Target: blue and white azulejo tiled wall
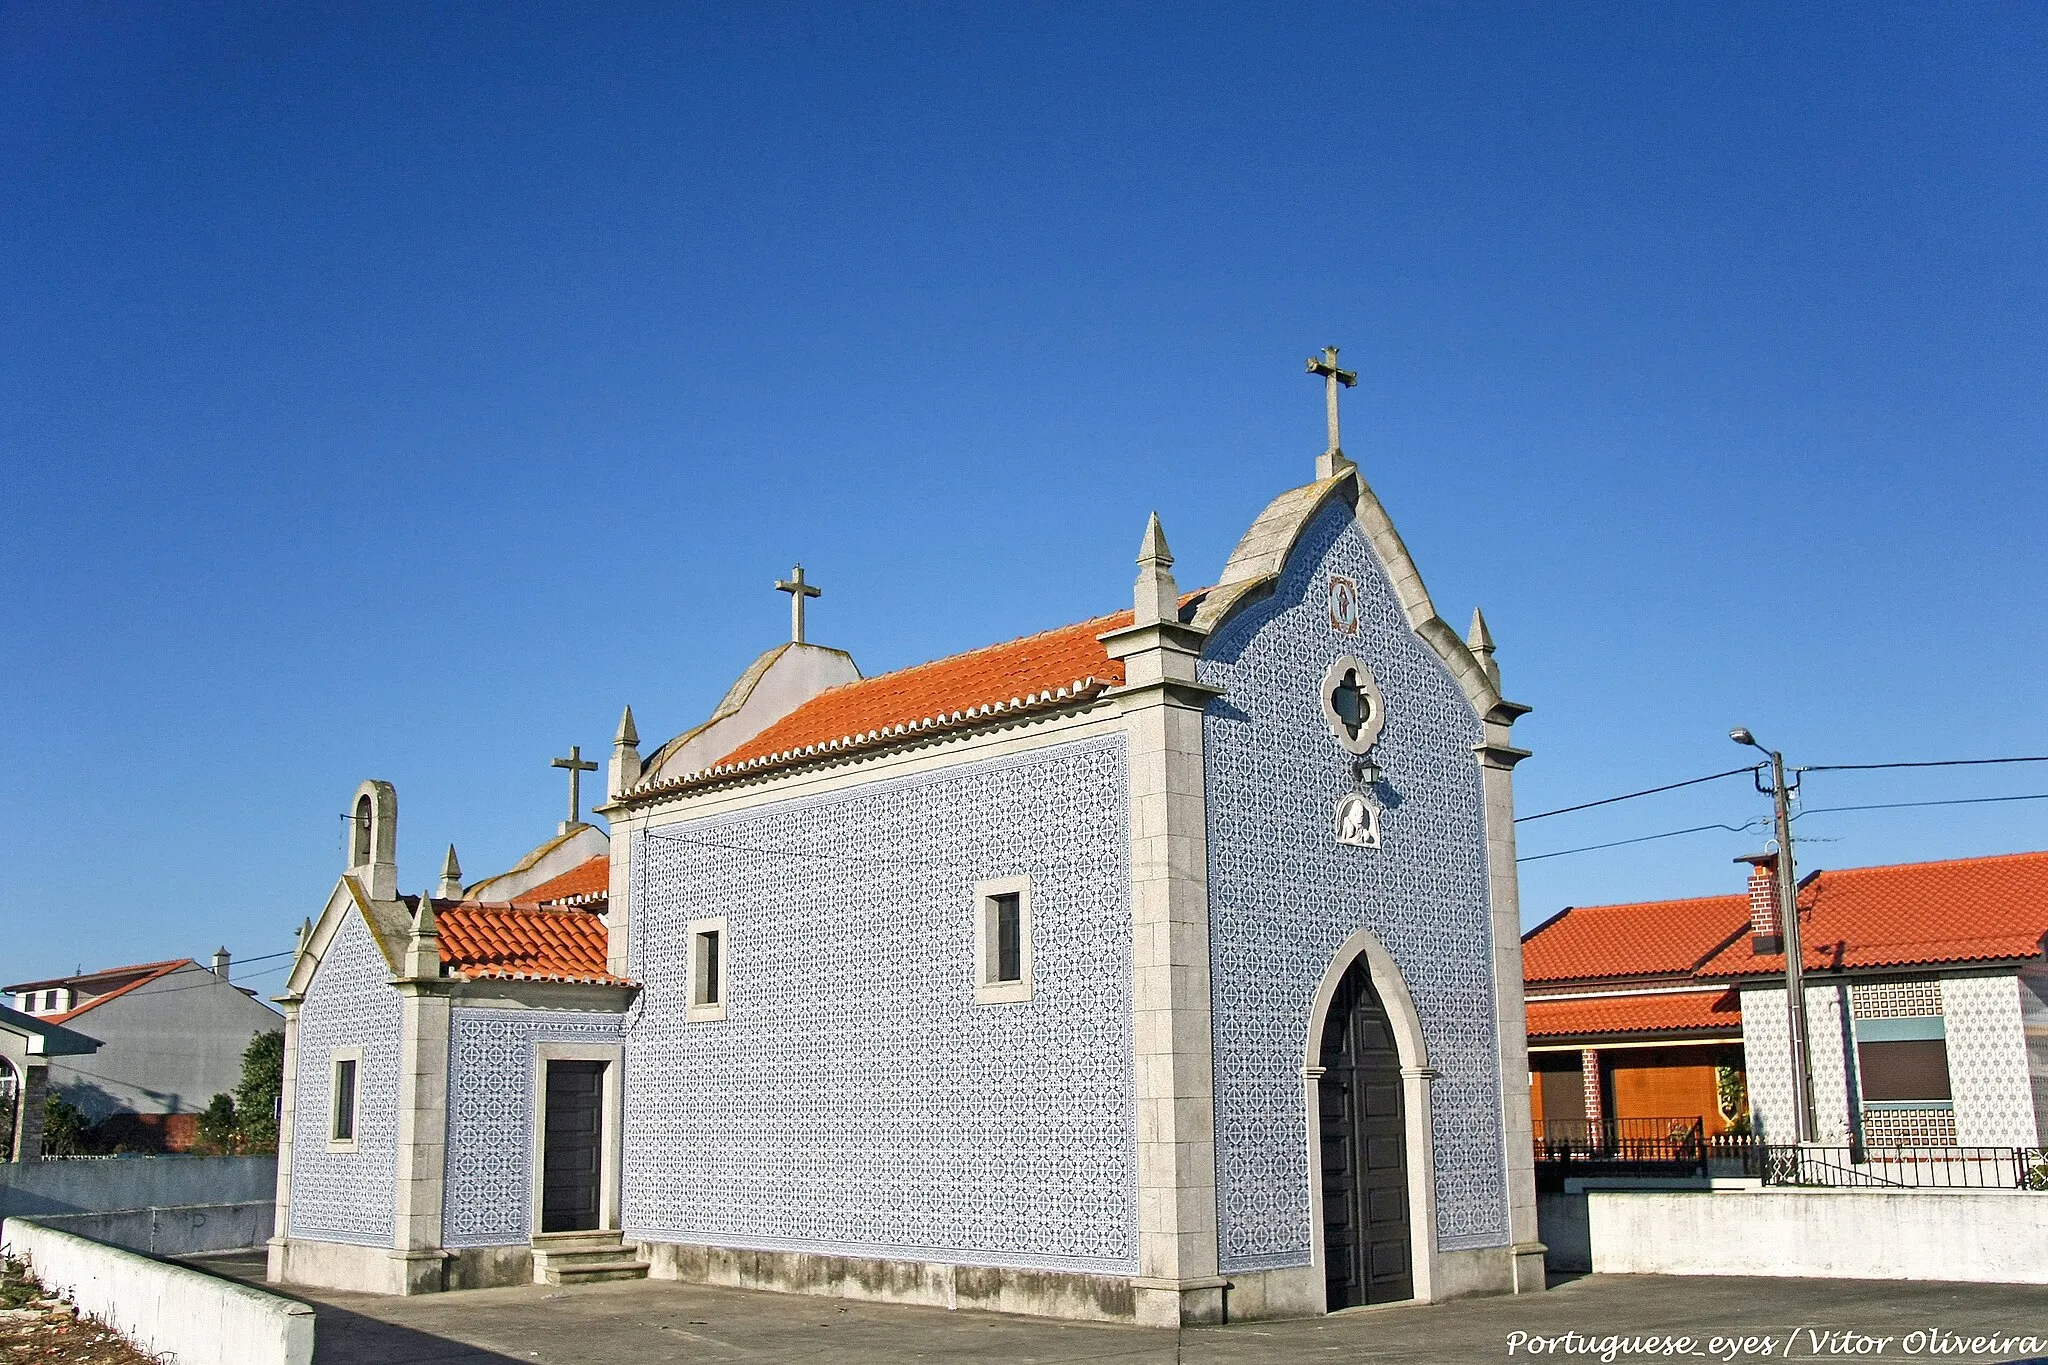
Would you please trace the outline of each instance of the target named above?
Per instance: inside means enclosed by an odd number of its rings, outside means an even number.
[[[1121,735],[1063,744],[710,818],[658,826],[636,835],[630,973],[646,986],[629,1018],[623,1219],[627,1236],[650,1241],[1128,1274],[1136,1269],[1135,1148],[1131,1029],[1127,760]],[[1027,874],[1032,878],[1034,998],[1021,1004],[975,1005],[973,886],[980,881]],[[727,1019],[687,1022],[687,924],[716,916],[728,920]]]
[[[1199,670],[1203,680],[1227,691],[1206,710],[1205,735],[1220,1250],[1226,1272],[1308,1264],[1311,1254],[1311,1210],[1301,1069],[1314,994],[1340,943],[1359,927],[1368,926],[1396,961],[1415,1002],[1433,1067],[1434,1145],[1439,1246],[1451,1250],[1503,1245],[1509,1234],[1482,792],[1474,750],[1481,726],[1458,684],[1432,649],[1415,635],[1350,506],[1339,499],[1314,516],[1288,561],[1274,597],[1249,608],[1209,641]],[[1331,661],[1348,653],[1371,667],[1385,696],[1386,722],[1375,754],[1384,770],[1381,848],[1340,847],[1332,838],[1336,804],[1352,787],[1350,759],[1324,722],[1320,686]],[[1333,572],[1356,581],[1361,619],[1355,636],[1331,627],[1327,581]]]
[[[622,1018],[616,1014],[459,1007],[451,1011],[443,1245],[453,1248],[524,1244],[531,1240],[537,1043],[615,1044],[621,1040]]]
[[[369,1246],[390,1246],[394,1229],[398,1081],[401,1001],[388,982],[390,969],[357,912],[351,909],[330,943],[299,1010],[289,1231],[291,1237]],[[333,1051],[361,1047],[355,1115],[356,1150],[329,1151]]]

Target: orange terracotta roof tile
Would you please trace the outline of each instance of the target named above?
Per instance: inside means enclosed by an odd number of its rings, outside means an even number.
[[[799,762],[818,756],[894,743],[917,736],[987,724],[994,719],[1073,706],[1124,682],[1123,665],[1109,658],[1097,636],[1130,624],[1134,613],[1124,611],[828,689],[706,768],[638,787],[624,796],[628,802],[655,798],[707,780]],[[1184,595],[1183,604],[1200,599],[1200,592]]]
[[[174,968],[195,964],[191,958],[178,959],[116,967],[21,983],[0,987],[0,991],[8,993],[51,987],[82,986],[93,982],[133,975],[160,974]]]
[[[1821,872],[1801,888],[1803,955],[1808,971],[2024,959],[2041,955],[2048,930],[2048,851]],[[1783,972],[1783,954],[1756,954],[1746,933],[1698,969],[1702,977],[1739,977]]]
[[[547,909],[529,905],[452,902],[435,912],[441,960],[451,971],[467,978],[500,978],[610,984],[627,984],[607,970],[607,927],[601,916],[581,910]]]
[[[8,993],[65,985],[78,987],[90,982],[114,979],[132,973],[138,974],[117,988],[102,993],[68,1011],[47,1015],[33,1016],[46,1023],[62,1024],[183,968],[197,966],[196,962],[188,958],[116,968],[6,987]]]
[[[599,855],[553,878],[529,889],[520,895],[520,901],[541,904],[563,902],[579,904],[608,897],[610,874],[609,856]]]
[[[1533,1039],[1615,1034],[1725,1032],[1738,1036],[1742,1025],[1738,991],[1715,987],[1706,990],[1594,998],[1549,999],[1534,995],[1527,1001],[1528,1035]]]
[[[1083,691],[1090,682],[1116,686],[1124,680],[1122,663],[1109,659],[1097,636],[1132,622],[1128,610],[827,689],[720,760],[719,766],[745,763],[925,721],[941,721],[989,707],[1019,705],[1038,694]]]
[[[1632,904],[1568,908],[1523,937],[1524,978],[1531,982],[1610,979],[1691,972],[1748,927],[1746,894]]]

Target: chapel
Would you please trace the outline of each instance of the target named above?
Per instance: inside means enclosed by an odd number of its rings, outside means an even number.
[[[1167,1326],[1320,1313],[1360,1304],[1540,1290],[1515,860],[1511,727],[1527,708],[1504,699],[1493,641],[1477,611],[1465,638],[1441,620],[1389,516],[1337,439],[1337,390],[1354,382],[1330,349],[1309,364],[1326,385],[1330,437],[1309,481],[1280,493],[1251,523],[1211,587],[1185,590],[1156,514],[1143,528],[1131,603],[1078,623],[870,678],[806,629],[818,586],[792,571],[790,637],[757,657],[704,721],[645,751],[627,708],[606,766],[601,831],[579,812],[513,871],[465,888],[452,849],[440,884],[413,896],[396,886],[397,793],[376,781],[357,791],[351,863],[306,929],[285,992],[287,1063],[271,1280],[397,1293],[634,1275]]]

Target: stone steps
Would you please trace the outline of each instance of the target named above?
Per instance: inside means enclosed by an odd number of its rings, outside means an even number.
[[[562,1285],[641,1279],[647,1278],[648,1265],[624,1246],[621,1232],[609,1231],[545,1234],[534,1236],[531,1241],[535,1282]]]

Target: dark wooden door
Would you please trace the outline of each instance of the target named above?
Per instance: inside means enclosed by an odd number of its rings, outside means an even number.
[[[1399,1055],[1385,1011],[1362,958],[1346,970],[1332,1003],[1321,1043],[1320,1116],[1324,1243],[1329,1310],[1413,1298],[1403,1102]]]
[[[597,1061],[549,1061],[546,1068],[546,1084],[543,1155],[542,1233],[594,1230],[599,1227],[602,1156],[602,1098],[606,1062]]]

